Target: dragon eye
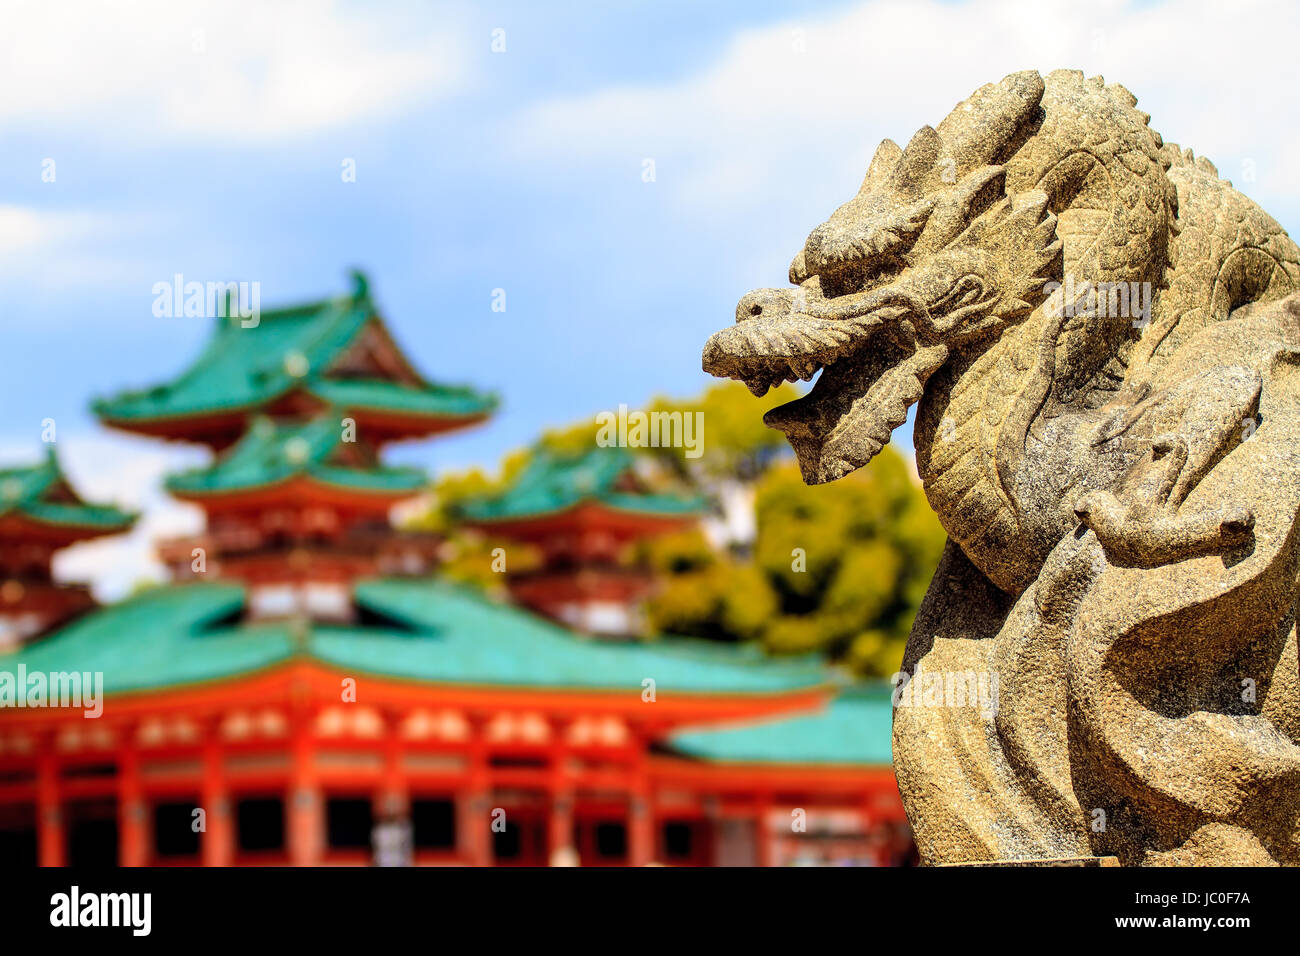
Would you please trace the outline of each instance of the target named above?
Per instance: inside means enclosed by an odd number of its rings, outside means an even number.
[[[983,295],[984,289],[982,280],[977,276],[968,274],[959,281],[956,294],[960,297],[960,304],[968,304],[977,300]]]

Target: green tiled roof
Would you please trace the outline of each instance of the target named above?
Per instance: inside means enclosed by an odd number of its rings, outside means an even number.
[[[891,688],[883,683],[850,687],[841,692],[823,712],[790,718],[776,722],[730,729],[680,732],[669,740],[673,749],[690,756],[717,762],[888,766],[892,759],[891,736],[892,719]]]
[[[336,461],[337,452],[346,446],[343,440],[342,412],[323,414],[307,422],[277,422],[265,416],[257,418],[239,441],[219,456],[210,467],[185,472],[167,478],[166,486],[172,493],[194,495],[214,494],[274,485],[295,477],[309,477],[319,482],[364,492],[415,494],[426,484],[426,475],[420,469],[387,467],[372,461],[368,467],[347,466]]]
[[[312,394],[329,403],[349,409],[380,409],[400,414],[433,415],[452,417],[467,417],[483,415],[496,407],[496,399],[468,387],[432,384],[420,389],[394,382],[358,379],[334,380],[323,378],[312,381],[310,388]]]
[[[253,672],[298,655],[349,671],[419,681],[489,686],[641,692],[643,679],[654,678],[658,694],[689,693],[765,694],[827,685],[827,672],[815,659],[769,660],[746,648],[735,649],[702,641],[673,639],[647,643],[609,644],[583,638],[524,611],[488,600],[465,588],[429,579],[378,579],[356,585],[356,600],[362,607],[410,628],[313,624],[297,637],[291,624],[230,622],[246,600],[243,585],[216,583],[166,586],[89,614],[43,640],[0,660],[6,671],[23,662],[30,671],[103,671],[106,693],[180,686]]]
[[[583,502],[597,502],[611,509],[671,517],[696,515],[703,510],[703,500],[697,497],[661,494],[640,494],[616,490],[616,483],[633,465],[632,456],[624,447],[594,447],[581,453],[567,454],[540,447],[534,450],[532,459],[512,485],[502,494],[464,502],[460,513],[470,521],[489,522],[531,517],[563,511]]]
[[[0,517],[11,514],[18,514],[38,523],[54,525],[91,528],[101,531],[127,530],[136,516],[112,506],[87,504],[73,493],[57,461],[53,448],[49,446],[45,459],[38,464],[25,467],[0,469]]]
[[[525,611],[486,600],[470,590],[444,582],[388,579],[363,583],[356,588],[359,603],[421,628],[433,637],[434,647],[423,647],[408,636],[388,636],[375,640],[354,631],[319,632],[312,643],[317,656],[337,665],[428,680],[531,687],[629,689],[640,693],[643,679],[654,678],[660,695],[682,692],[772,692],[824,685],[828,678],[820,662],[811,658],[789,661],[765,659],[753,652],[695,639],[666,639],[645,643],[609,643],[582,637]]]
[[[467,388],[424,383],[417,386],[401,385],[383,379],[331,379],[329,369],[370,322],[380,322],[362,279],[358,278],[357,294],[284,309],[263,311],[256,326],[244,327],[238,314],[218,320],[214,334],[193,364],[176,379],[149,389],[125,392],[94,402],[95,413],[110,423],[122,425],[227,412],[255,411],[298,387],[330,404],[433,417],[478,417],[496,408],[496,397]]]
[[[106,693],[181,685],[236,676],[258,670],[290,657],[294,647],[286,628],[273,625],[206,631],[203,626],[234,613],[244,604],[243,588],[237,585],[197,584],[152,589],[125,601],[88,614],[50,636],[8,656],[0,656],[0,667],[11,671],[21,662],[31,671],[78,671],[103,672]]]

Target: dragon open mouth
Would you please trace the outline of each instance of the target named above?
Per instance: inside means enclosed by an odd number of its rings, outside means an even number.
[[[795,452],[806,483],[830,482],[866,464],[885,446],[893,430],[905,422],[908,408],[921,398],[926,380],[949,356],[946,345],[918,346],[911,324],[898,319],[908,310],[893,305],[863,315],[832,319],[799,313],[751,318],[716,333],[704,347],[703,369],[712,375],[740,380],[758,397],[782,381],[809,380],[821,373],[808,395],[768,411],[764,422],[784,433]]]

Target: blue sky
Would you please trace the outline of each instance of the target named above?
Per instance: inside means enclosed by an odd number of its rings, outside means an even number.
[[[493,427],[403,455],[430,455],[442,464],[489,461],[550,425],[664,390],[687,393],[699,387],[698,348],[711,326],[725,321],[738,293],[722,288],[711,314],[683,308],[702,288],[682,262],[668,276],[669,248],[683,248],[657,185],[641,182],[642,159],[653,155],[671,182],[673,155],[656,147],[657,130],[646,129],[643,147],[618,160],[588,160],[582,143],[519,144],[516,131],[532,106],[620,83],[651,83],[688,73],[723,48],[739,22],[763,23],[774,17],[775,4],[694,16],[694,4],[647,3],[600,15],[570,4],[542,11],[532,4],[404,10],[377,42],[377,50],[420,48],[419,36],[450,49],[456,59],[445,90],[406,89],[388,101],[299,132],[238,133],[234,116],[160,131],[139,101],[168,100],[177,88],[193,95],[191,68],[222,57],[236,38],[209,26],[201,55],[184,51],[172,90],[165,81],[113,103],[102,117],[22,118],[9,126],[1,170],[14,205],[67,221],[67,235],[33,273],[6,275],[5,338],[24,360],[8,370],[3,388],[11,411],[0,426],[4,444],[36,441],[39,419],[52,416],[70,436],[90,426],[89,396],[171,377],[196,351],[208,330],[204,320],[154,318],[151,285],[180,271],[189,280],[258,280],[264,307],[342,292],[350,265],[364,268],[395,332],[428,375],[500,389],[506,406]],[[337,17],[367,21],[367,6],[338,5]],[[506,314],[489,309],[494,288],[506,289]],[[506,53],[491,53],[492,30],[505,29]],[[356,183],[342,182],[341,162],[356,160]],[[45,158],[56,160],[54,184],[39,176]],[[162,42],[191,40],[183,27],[157,38]],[[693,333],[668,341],[664,323]]]
[[[263,308],[343,292],[348,266],[363,267],[394,333],[429,377],[500,390],[505,406],[492,424],[458,437],[396,449],[395,458],[437,469],[492,463],[545,428],[665,394],[689,396],[708,384],[699,367],[700,346],[750,287],[780,284],[805,234],[855,190],[874,145],[886,135],[902,142],[984,82],[1022,68],[1078,67],[1127,84],[1167,139],[1194,145],[1286,225],[1300,225],[1299,137],[1291,120],[1297,14],[1282,5],[1193,3],[952,3],[879,0],[855,3],[671,2],[608,4],[165,3],[148,0],[111,12],[96,4],[18,4],[0,41],[0,177],[0,320],[4,330],[0,455],[12,461],[39,455],[41,420],[56,419],[61,453],[85,490],[145,509],[149,518],[128,544],[95,545],[70,556],[68,568],[114,591],[148,571],[148,538],[192,527],[196,517],[157,495],[158,476],[194,454],[105,432],[87,413],[91,396],[164,380],[182,370],[208,333],[205,320],[152,316],[152,285],[181,272],[187,279],[259,281]],[[494,288],[506,290],[507,312],[490,310]],[[356,183],[341,180],[343,160],[356,160]],[[506,52],[491,52],[495,29],[504,30]],[[645,159],[654,160],[655,181],[642,181]],[[55,181],[41,179],[46,159],[54,159]]]

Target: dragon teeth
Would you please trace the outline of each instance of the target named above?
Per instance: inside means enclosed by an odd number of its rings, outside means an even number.
[[[740,379],[755,397],[762,397],[769,390],[776,380],[769,372],[756,370]]]
[[[814,360],[810,359],[803,359],[790,362],[790,369],[799,379],[806,382],[811,380],[816,373],[820,369],[820,365]]]
[[[744,368],[730,376],[744,383],[751,393],[757,397],[762,397],[772,388],[786,382],[791,383],[800,380],[807,382],[811,380],[823,366],[814,358],[786,358],[779,368],[755,367],[751,366]]]

